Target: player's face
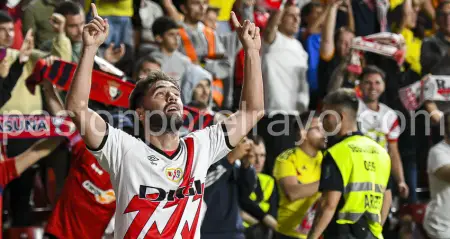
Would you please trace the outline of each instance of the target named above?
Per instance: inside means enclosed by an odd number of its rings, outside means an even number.
[[[85,18],[84,13],[79,13],[81,14],[73,15],[67,15],[65,16],[66,20],[65,30],[66,34],[71,41],[72,42],[82,42],[82,36],[83,28],[85,24]]]
[[[5,48],[9,47],[12,45],[14,38],[15,35],[14,30],[14,26],[12,22],[10,22],[6,23],[0,24],[0,47]]]
[[[321,149],[325,149],[326,145],[326,140],[325,135],[323,131],[323,126],[318,117],[314,117],[312,120],[307,132],[306,136],[308,141],[311,145],[319,150]]]
[[[311,25],[316,22],[318,18],[322,15],[324,10],[322,6],[316,6],[312,8],[311,13],[307,16],[306,20],[308,25]]]
[[[210,10],[208,11],[207,11],[203,20],[203,23],[207,26],[213,29],[216,29],[217,27],[217,19],[218,15],[216,11]]]
[[[255,157],[254,166],[257,173],[261,173],[263,170],[266,158],[266,149],[264,143],[259,143],[261,144],[253,145],[252,152],[253,156]]]
[[[188,18],[192,21],[198,21],[196,22],[203,20],[205,14],[207,9],[207,4],[205,0],[186,0],[186,4],[184,6],[184,12]]]
[[[385,85],[381,75],[377,74],[368,74],[370,75],[366,75],[361,83],[361,86],[360,86],[363,97],[365,102],[371,102],[378,101],[379,98],[384,91],[385,87]]]
[[[180,93],[176,86],[172,83],[167,81],[158,81],[150,88],[147,94],[144,99],[143,105],[149,116],[147,116],[150,124],[150,129],[155,130],[175,131],[179,129],[182,125],[182,121],[183,105],[180,97]]]
[[[337,42],[337,53],[342,57],[347,56],[350,52],[351,43],[354,37],[354,35],[353,33],[348,31],[343,31],[345,32],[341,32]]]
[[[279,27],[281,31],[289,35],[292,35],[297,33],[299,29],[300,23],[300,9],[296,6],[290,6],[286,8],[282,18]]]
[[[211,91],[210,82],[207,80],[201,80],[198,85],[194,88],[193,95],[193,101],[196,101],[194,102],[199,103],[205,107],[207,107],[209,102]]]
[[[163,43],[164,48],[170,52],[172,52],[176,50],[178,48],[179,44],[178,40],[179,32],[177,29],[171,29],[163,34]]]

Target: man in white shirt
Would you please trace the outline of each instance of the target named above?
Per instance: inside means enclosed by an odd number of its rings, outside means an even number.
[[[177,82],[161,72],[152,72],[149,77],[138,82],[130,97],[130,109],[134,110],[139,121],[141,137],[137,139],[120,130],[111,127],[96,113],[88,109],[87,104],[90,92],[92,68],[95,54],[108,35],[109,27],[108,21],[98,16],[95,4],[91,4],[94,18],[83,30],[83,55],[79,64],[67,96],[66,107],[80,132],[87,146],[97,159],[102,167],[110,173],[112,185],[117,196],[117,205],[115,219],[115,238],[200,238],[199,229],[204,213],[202,206],[205,180],[208,167],[226,155],[254,126],[262,116],[264,111],[263,90],[259,52],[261,45],[258,28],[247,20],[242,27],[233,13],[233,19],[246,53],[246,76],[242,98],[246,103],[246,108],[242,108],[219,124],[195,132],[183,138],[179,137],[179,129],[182,124],[183,107]]]
[[[429,237],[433,239],[450,238],[450,160],[450,112],[446,112],[443,117],[445,132],[444,139],[429,150],[427,171],[428,173],[431,199],[427,206],[423,225]]]
[[[387,150],[392,160],[392,172],[397,182],[397,186],[401,197],[407,198],[409,193],[409,189],[405,181],[402,162],[398,148],[398,139],[400,135],[400,126],[397,114],[391,108],[384,104],[379,102],[379,98],[385,89],[385,82],[384,84],[385,73],[376,66],[370,65],[363,69],[361,76],[361,80],[360,87],[362,95],[362,100],[359,104],[358,115],[358,120],[360,129],[363,134],[373,139]]]
[[[268,147],[267,152],[268,153],[265,173],[271,174],[275,159],[275,157],[285,150],[294,146],[296,138],[292,123],[294,123],[295,117],[307,110],[309,103],[309,87],[307,82],[308,56],[301,44],[294,36],[299,31],[300,17],[300,9],[295,5],[291,3],[284,5],[284,2],[278,11],[273,13],[269,19],[264,32],[264,41],[262,53],[262,63],[263,77],[265,88],[265,110],[266,114],[258,128]],[[283,126],[272,126],[279,136],[274,136],[267,132],[271,122],[276,122],[284,119]]]

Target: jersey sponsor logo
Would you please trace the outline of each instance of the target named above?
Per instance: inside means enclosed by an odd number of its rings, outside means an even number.
[[[200,214],[204,189],[204,184],[199,180],[194,181],[192,177],[189,181],[188,187],[181,186],[177,189],[167,191],[161,188],[143,185],[140,186],[139,195],[135,195],[130,202],[124,212],[124,214],[130,213],[138,211],[124,238],[137,238],[141,233],[145,226],[161,203],[167,199],[167,202],[162,209],[162,210],[173,207],[176,207],[166,225],[159,230],[155,219],[152,223],[144,238],[174,238],[176,232],[179,226],[182,225],[181,219],[185,211],[189,199],[194,202],[200,199],[195,216],[190,227],[187,220],[184,224],[181,232],[182,238],[193,238]]]
[[[151,155],[146,158],[149,160],[151,164],[156,166],[158,164],[156,162],[160,160],[153,155]]]
[[[180,227],[182,238],[194,238],[198,224],[203,199],[204,185],[199,179],[194,182],[194,178],[191,175],[193,169],[194,153],[194,142],[192,138],[186,138],[185,140],[187,151],[187,161],[180,185],[176,190],[171,190],[167,191],[162,188],[144,185],[140,185],[139,191],[139,195],[134,195],[123,213],[126,214],[136,212],[134,218],[125,234],[124,239],[144,238],[174,238],[177,231]],[[170,217],[161,230],[157,226],[156,218],[151,216],[158,210],[159,213],[168,214],[170,211]],[[186,219],[182,222],[183,214],[184,216],[189,201],[193,207],[192,203],[197,202],[197,208],[193,219]],[[191,208],[186,212],[191,213],[193,208]],[[145,233],[144,228],[149,228]]]
[[[91,181],[87,180],[83,182],[82,185],[87,191],[93,194],[97,202],[101,204],[109,204],[116,201],[114,200],[116,200],[114,191],[111,189],[109,189],[105,191],[101,189],[94,185]]]
[[[165,173],[168,179],[171,181],[175,182],[179,182],[181,179],[183,175],[183,170],[180,168],[166,168]]]

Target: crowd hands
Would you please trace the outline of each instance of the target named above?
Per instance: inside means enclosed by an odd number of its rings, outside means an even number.
[[[413,205],[429,202],[428,196],[417,195],[418,177],[429,174],[430,182],[444,188],[448,187],[448,159],[444,158],[449,149],[438,144],[446,134],[448,144],[448,125],[444,124],[443,113],[449,108],[446,100],[435,100],[440,91],[448,101],[450,47],[450,4],[445,2],[438,4],[428,0],[393,2],[382,7],[352,0],[308,3],[284,0],[274,7],[262,0],[236,0],[229,18],[222,19],[222,13],[202,0],[188,0],[179,2],[142,0],[129,2],[135,13],[127,17],[111,16],[99,16],[96,4],[82,7],[78,2],[59,2],[44,18],[48,18],[48,27],[41,27],[28,18],[10,18],[5,11],[0,18],[0,26],[6,35],[0,35],[0,42],[6,54],[0,63],[0,86],[3,123],[14,111],[26,116],[33,114],[72,117],[77,129],[70,124],[70,134],[84,137],[86,128],[95,129],[100,137],[104,132],[104,126],[95,127],[99,122],[80,109],[101,112],[104,120],[118,129],[132,128],[131,135],[140,136],[139,127],[131,127],[124,123],[130,121],[132,125],[139,125],[139,118],[133,110],[114,106],[113,100],[108,104],[89,101],[81,102],[62,98],[66,94],[60,85],[44,80],[40,84],[42,94],[31,94],[25,86],[19,87],[31,74],[36,61],[42,58],[46,67],[61,62],[94,65],[94,69],[106,73],[119,82],[135,84],[155,71],[163,71],[180,84],[183,104],[202,114],[212,115],[217,123],[238,110],[245,109],[247,102],[239,101],[245,80],[244,64],[262,65],[264,85],[265,114],[260,122],[219,164],[211,166],[210,172],[220,171],[221,165],[231,165],[240,169],[237,177],[232,173],[222,178],[239,192],[230,199],[221,199],[237,208],[246,223],[230,230],[245,231],[248,238],[262,238],[281,235],[306,237],[313,226],[310,209],[319,202],[320,167],[302,173],[296,170],[313,167],[308,160],[318,160],[318,156],[328,143],[338,136],[339,128],[329,132],[321,125],[321,119],[335,114],[340,122],[342,116],[334,111],[321,110],[321,100],[328,94],[341,88],[354,88],[358,95],[358,120],[361,132],[372,138],[387,150],[391,159],[394,198],[399,197],[402,205]],[[69,137],[51,137],[28,143],[27,149],[11,146],[11,150],[3,153],[3,160],[14,160],[17,176],[39,160],[47,157],[55,150],[68,150],[73,140]],[[417,82],[427,85],[435,76],[442,76],[443,81],[414,93],[420,104],[415,110],[408,110],[398,91]],[[354,47],[354,38],[388,31],[397,35],[384,35],[362,40],[378,44],[380,53]],[[30,226],[30,221],[25,222],[18,218],[10,218],[12,227]],[[291,209],[298,210],[295,226],[286,221]],[[440,238],[431,223],[424,226],[429,237]],[[39,14],[34,2],[23,13],[29,16]],[[262,57],[262,64],[243,55],[256,53]],[[17,21],[24,21],[24,31],[19,33],[13,27]],[[15,34],[22,36],[22,43],[15,51],[11,45],[17,41]],[[248,111],[252,118],[261,119],[262,110]],[[62,182],[67,175],[67,169],[54,167],[60,171]],[[247,122],[233,122],[236,132]],[[20,139],[11,139],[6,145],[20,144]],[[118,93],[109,91],[112,99],[122,91],[117,86]],[[302,156],[290,151],[293,147],[301,150]],[[174,122],[166,122],[165,126],[179,128]],[[14,187],[32,184],[23,180]],[[364,13],[374,17],[369,21],[364,20]],[[218,219],[216,215],[207,215],[206,219]],[[205,233],[201,238],[208,238],[214,234]],[[395,53],[389,52],[388,47],[396,48]],[[390,233],[384,238],[398,238]],[[432,95],[427,98],[423,97],[424,91]],[[109,18],[123,20],[120,24]],[[16,205],[7,210],[18,210]],[[50,166],[39,163],[43,169]],[[432,201],[437,192],[431,192]],[[321,236],[311,233],[310,238]],[[245,179],[258,178],[255,182]],[[89,92],[83,92],[89,100]],[[82,72],[87,76],[93,72]]]

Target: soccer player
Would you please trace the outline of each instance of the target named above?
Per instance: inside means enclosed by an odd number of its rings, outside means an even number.
[[[178,83],[161,72],[151,73],[148,78],[138,82],[130,97],[130,109],[135,111],[141,125],[141,139],[135,138],[122,131],[109,126],[98,114],[88,109],[87,104],[90,92],[93,60],[98,48],[106,39],[109,28],[108,21],[98,16],[95,4],[91,4],[94,18],[83,30],[83,45],[82,56],[66,100],[67,107],[86,144],[104,169],[110,173],[113,187],[116,194],[115,238],[140,238],[145,237],[168,238],[199,238],[199,227],[202,220],[202,202],[204,183],[208,167],[225,156],[255,125],[264,113],[263,91],[259,51],[262,46],[258,27],[246,20],[242,26],[233,14],[233,22],[246,52],[244,89],[242,95],[243,107],[221,123],[193,133],[184,138],[180,138],[178,130],[181,126],[183,110]]]
[[[401,197],[408,198],[409,190],[408,186],[405,182],[403,167],[398,147],[398,138],[400,135],[400,126],[398,116],[394,110],[379,101],[381,95],[385,89],[385,73],[376,66],[370,65],[363,69],[360,86],[362,96],[362,100],[359,105],[358,112],[358,120],[360,124],[361,132],[374,140],[386,149],[391,157],[392,165],[392,172],[397,182],[397,186]],[[415,194],[415,189],[411,192]]]

